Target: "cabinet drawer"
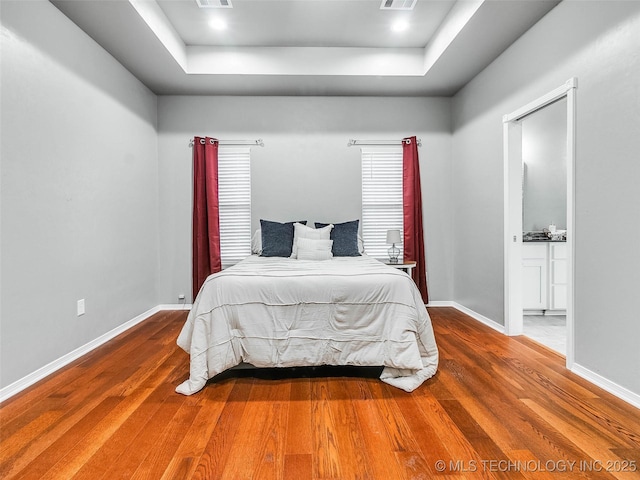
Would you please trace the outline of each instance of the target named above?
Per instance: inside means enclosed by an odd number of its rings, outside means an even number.
[[[523,259],[545,259],[546,262],[547,254],[547,243],[542,243],[535,242],[533,243],[523,243],[523,252],[522,250]]]
[[[566,243],[550,243],[550,255],[551,259],[567,259],[567,248]]]

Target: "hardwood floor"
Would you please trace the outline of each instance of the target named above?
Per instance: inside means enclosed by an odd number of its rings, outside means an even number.
[[[174,393],[174,388],[188,376],[188,356],[174,344],[187,312],[162,312],[0,405],[0,478],[39,479],[327,479],[527,478],[532,479],[591,478],[640,478],[640,411],[565,370],[564,358],[524,337],[505,337],[451,308],[430,308],[440,352],[440,368],[436,375],[410,395],[371,378],[312,376],[308,371],[274,379],[256,378],[243,373],[222,376],[191,398]]]

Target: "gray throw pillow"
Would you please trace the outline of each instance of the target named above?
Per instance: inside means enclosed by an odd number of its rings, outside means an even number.
[[[331,232],[330,237],[333,242],[332,253],[334,257],[341,256],[360,256],[358,245],[358,234],[359,220],[352,221],[341,223],[333,223],[334,227]],[[321,228],[329,224],[315,222],[315,228]]]
[[[266,257],[287,257],[291,256],[293,243],[294,231],[294,222],[281,223],[260,219],[261,229],[262,251],[261,256]],[[306,224],[306,220],[297,223]]]

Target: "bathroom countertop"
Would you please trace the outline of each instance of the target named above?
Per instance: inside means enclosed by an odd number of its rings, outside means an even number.
[[[526,243],[533,243],[537,242],[548,243],[566,243],[566,239],[560,240],[545,239],[537,238],[528,240],[523,237],[523,242]]]
[[[522,241],[527,243],[534,242],[566,242],[566,237],[563,239],[553,239],[549,238],[545,232],[540,232],[536,231],[534,232],[527,232],[523,233]]]

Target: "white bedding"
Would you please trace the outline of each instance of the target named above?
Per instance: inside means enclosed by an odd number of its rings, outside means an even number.
[[[244,361],[258,367],[280,367],[334,365],[385,366],[380,378],[385,382],[410,392],[436,373],[438,353],[429,316],[415,284],[407,274],[366,256],[356,257],[339,257],[324,261],[309,261],[285,258],[251,256],[234,266],[207,278],[195,301],[176,343],[190,355],[190,378],[176,388],[176,392],[188,395],[195,393],[204,387],[208,379]]]

